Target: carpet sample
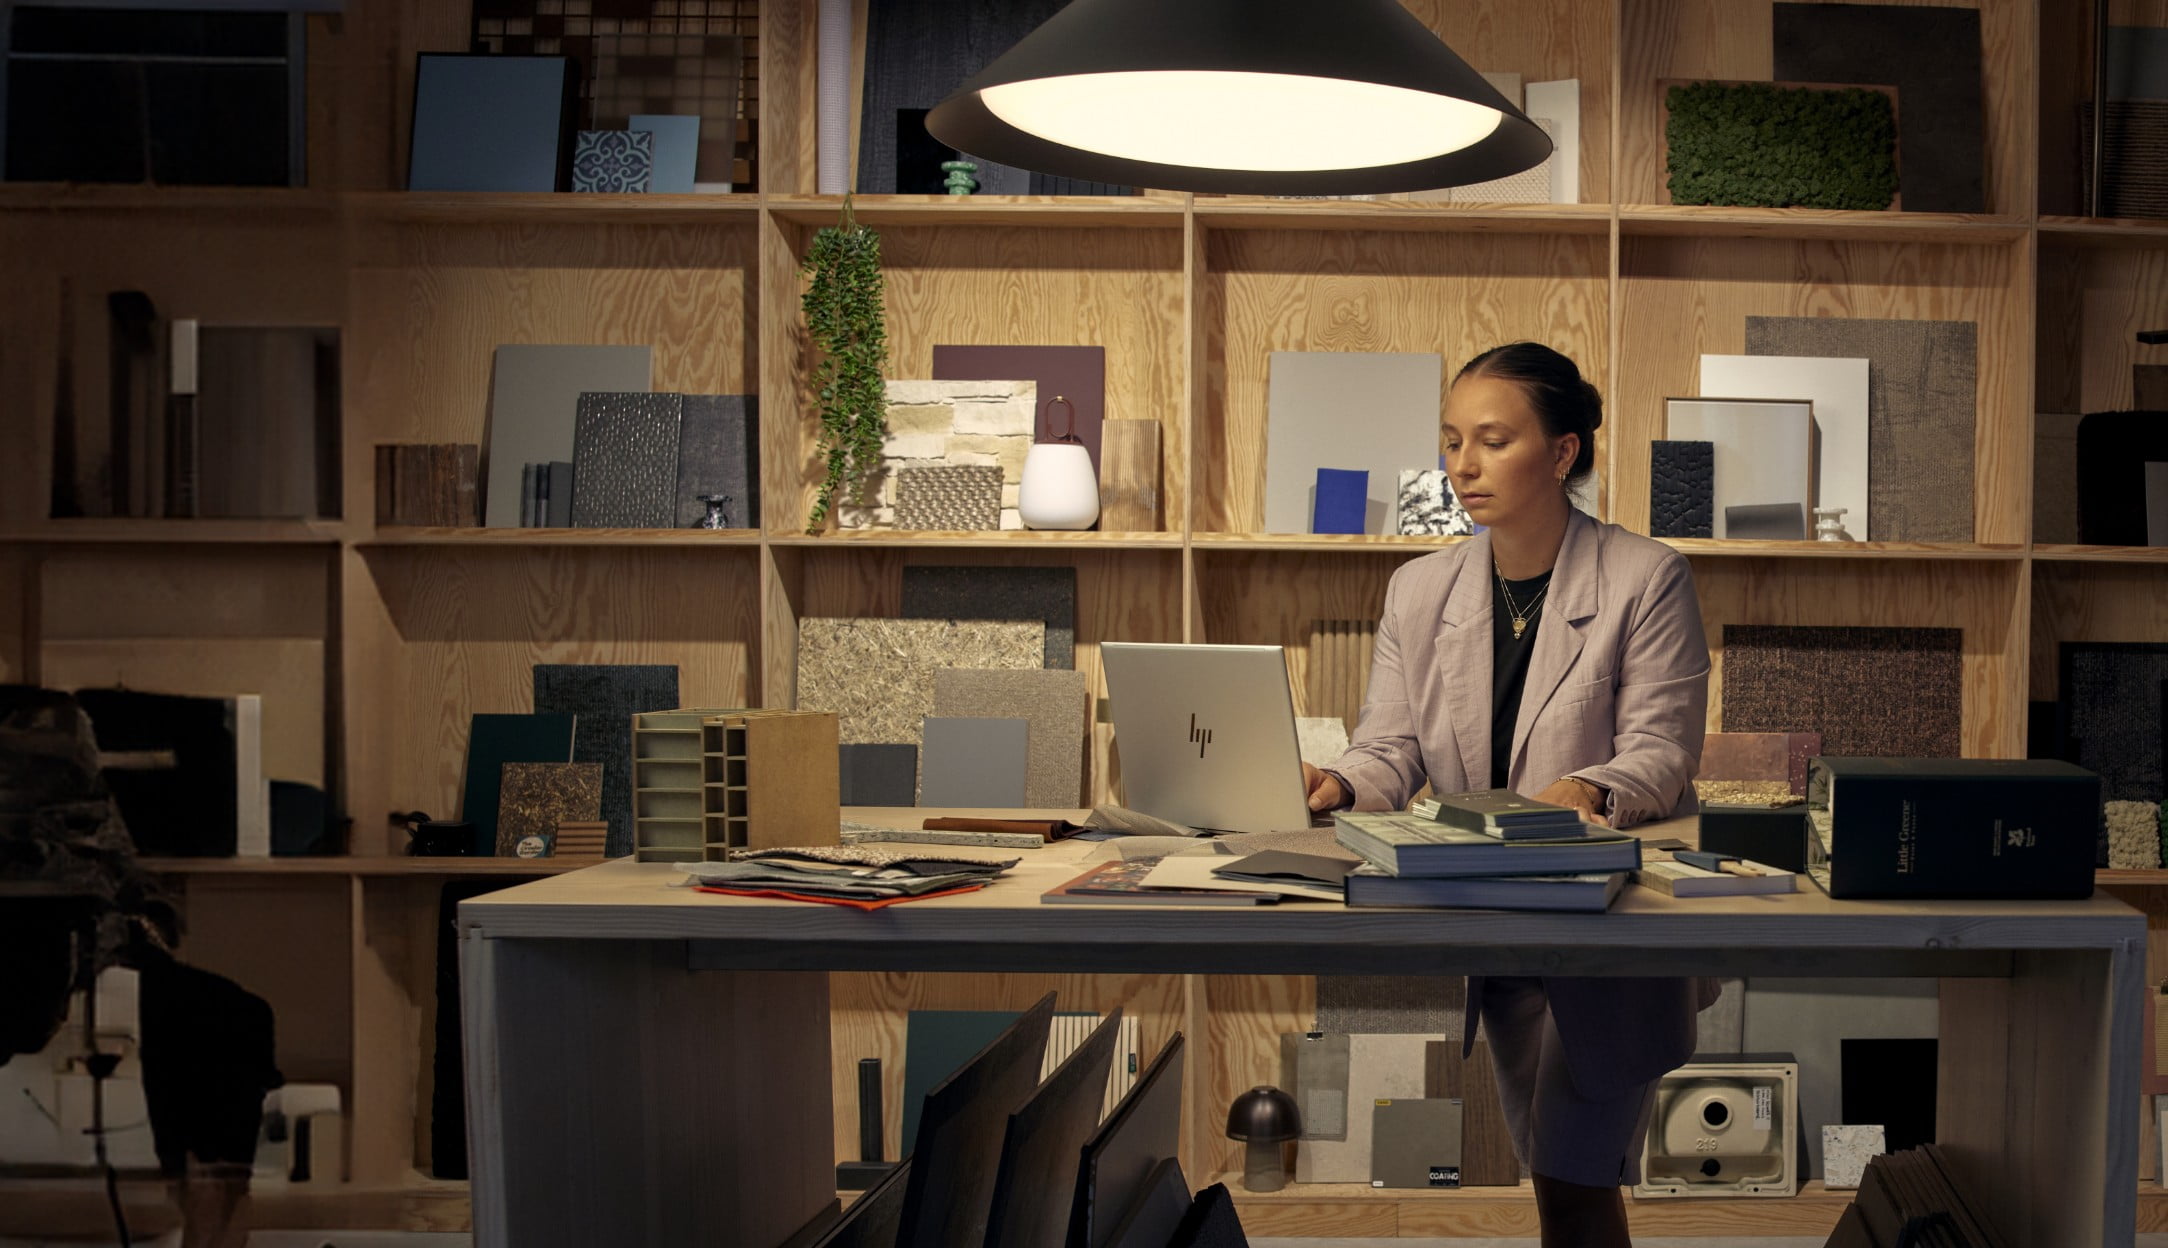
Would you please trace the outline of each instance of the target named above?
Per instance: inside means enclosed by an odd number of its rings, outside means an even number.
[[[1317,976],[1317,1030],[1329,1033],[1360,1034],[1410,1034],[1459,1036],[1462,1028],[1466,980],[1459,976]]]
[[[2163,801],[2163,752],[2164,682],[2168,682],[2168,643],[2063,642],[2060,647],[2060,699],[2064,747],[2072,762],[2102,775],[2102,800]]]
[[[993,670],[945,669],[934,673],[934,704],[936,717],[1016,719],[1028,721],[1022,806],[1037,808],[1064,808],[1084,803],[1083,777],[1087,735],[1088,693],[1084,674],[1073,670],[1019,669]]]
[[[1072,567],[1018,567],[915,565],[903,568],[901,617],[908,619],[1041,621],[1045,630],[1044,668],[1063,669],[1074,668],[1076,573]]]
[[[679,670],[673,665],[538,664],[533,667],[534,704],[537,712],[575,715],[573,761],[602,765],[601,817],[609,823],[607,856],[618,857],[632,853],[632,721],[635,714],[679,707]]]
[[[1726,732],[1819,732],[1824,753],[1837,756],[1959,757],[1961,750],[1962,631],[1957,629],[1726,625],[1723,631],[1722,730]],[[1892,698],[1891,690],[1905,690],[1904,698]]]

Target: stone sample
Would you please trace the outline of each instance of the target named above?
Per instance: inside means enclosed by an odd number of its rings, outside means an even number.
[[[922,721],[934,713],[934,672],[953,667],[980,669],[1036,669],[1043,659],[1045,626],[1037,621],[804,618],[799,623],[797,675],[799,708],[839,714],[842,743],[921,744]]]
[[[897,513],[901,475],[905,470],[957,466],[991,466],[1000,469],[1000,509],[997,522],[984,528],[1022,529],[1021,519],[1015,512],[1015,496],[1025,458],[1033,442],[1037,403],[1037,384],[1031,381],[965,381],[891,380],[886,383],[888,433],[883,445],[882,464],[856,498],[837,502],[838,523],[845,529],[903,527]]]

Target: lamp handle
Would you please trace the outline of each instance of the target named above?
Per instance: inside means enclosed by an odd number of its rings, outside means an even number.
[[[1054,442],[1076,444],[1081,444],[1081,439],[1074,433],[1075,415],[1075,406],[1064,396],[1058,395],[1045,405],[1047,428]],[[1062,430],[1058,433],[1054,432],[1053,411],[1057,405],[1067,410],[1067,419]]]

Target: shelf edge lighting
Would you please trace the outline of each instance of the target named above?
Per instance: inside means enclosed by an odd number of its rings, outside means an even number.
[[[1510,176],[1540,164],[1552,151],[1551,139],[1395,0],[1075,0],[931,110],[925,122],[933,138],[973,157],[1042,173],[1090,181],[1199,192],[1301,195],[1390,193],[1465,185]]]

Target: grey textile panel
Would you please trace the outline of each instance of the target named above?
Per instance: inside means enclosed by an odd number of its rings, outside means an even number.
[[[1820,732],[1828,755],[1955,758],[1961,754],[1962,630],[1945,629],[1727,625],[1723,627],[1722,732]],[[1890,697],[1892,689],[1906,691],[1903,698]]]
[[[676,516],[679,441],[684,403],[678,394],[635,392],[631,393],[582,393],[577,402],[574,451],[575,469],[572,520],[574,528],[656,529],[673,527]]]
[[[1746,980],[1744,1000],[1744,1052],[1790,1052],[1799,1064],[1800,1117],[1812,1178],[1822,1178],[1821,1126],[1842,1123],[1841,1042],[1847,1038],[1933,1038],[1939,1034],[1938,983],[1931,979],[1858,979],[1754,978]]]
[[[757,395],[685,395],[679,439],[675,496],[675,528],[697,528],[707,511],[701,495],[723,496],[726,528],[758,528],[760,524],[759,420]]]
[[[1466,980],[1461,976],[1335,976],[1318,976],[1316,984],[1317,1030],[1332,1033],[1363,1034],[1415,1034],[1459,1037],[1463,1026]]]
[[[1082,804],[1088,694],[1084,674],[1073,670],[996,669],[992,670],[944,669],[934,674],[934,710],[939,717],[1019,719],[1028,723],[1025,777],[1022,805],[1035,808],[1061,808]]]
[[[1296,1100],[1301,1120],[1303,1140],[1345,1140],[1349,1113],[1348,1094],[1350,1038],[1343,1033],[1282,1033],[1279,1086]]]
[[[905,807],[915,804],[917,789],[918,747],[907,744],[860,744],[839,745],[840,804],[844,806]]]
[[[639,712],[673,709],[679,706],[679,669],[674,665],[536,664],[533,669],[535,712],[575,715],[573,761],[602,764],[602,818],[609,823],[606,856],[619,857],[632,853],[632,717]]]
[[[1748,355],[1821,356],[1869,359],[1869,517],[1865,541],[1974,541],[1973,510],[1977,400],[1977,328],[1974,322],[1749,316],[1745,333]]]
[[[573,461],[578,403],[581,393],[648,391],[651,387],[652,351],[648,346],[534,345],[503,345],[495,349],[491,402],[482,453],[485,523],[490,527],[519,527],[521,470],[525,464]]]
[[[1045,625],[1044,667],[1052,669],[1074,668],[1076,573],[1074,567],[920,566],[903,568],[901,617],[911,619],[1039,621]]]
[[[931,807],[972,808],[1014,808],[1026,805],[1027,720],[1019,719],[928,717],[924,722],[923,769],[920,804]]]

